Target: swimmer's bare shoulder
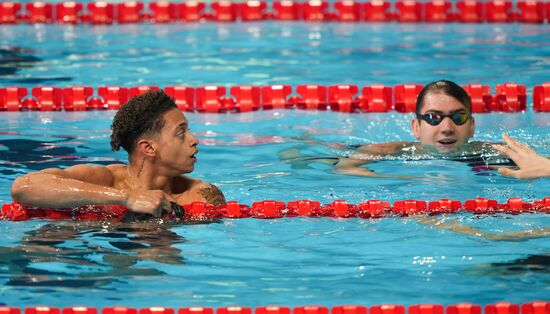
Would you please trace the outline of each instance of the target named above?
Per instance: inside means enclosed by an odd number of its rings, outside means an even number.
[[[218,205],[225,204],[226,201],[223,192],[218,187],[213,184],[200,180],[184,176],[180,176],[175,179],[173,187],[173,191],[176,196],[178,204],[187,204],[193,202],[204,202],[209,204]]]
[[[55,168],[50,168],[31,174],[36,175],[45,174],[82,181],[103,186],[113,186],[116,180],[117,174],[122,172],[122,169],[125,169],[125,165],[121,164],[114,164],[106,166],[86,164],[80,164],[63,169]]]

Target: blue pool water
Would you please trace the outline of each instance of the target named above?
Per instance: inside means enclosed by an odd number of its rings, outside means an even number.
[[[493,302],[503,300],[522,302],[547,298],[550,278],[550,242],[548,238],[512,239],[510,233],[550,226],[550,217],[540,214],[477,216],[462,214],[440,218],[482,230],[490,239],[445,230],[410,219],[349,220],[296,218],[269,220],[223,220],[219,223],[186,225],[165,223],[122,224],[48,221],[0,222],[0,301],[13,306],[47,305],[64,306],[76,305],[185,306],[342,304],[419,303]],[[8,26],[0,28],[0,84],[25,86],[122,85],[220,84],[228,86],[240,84],[311,83],[394,84],[448,78],[462,83],[481,82],[492,86],[511,80],[531,87],[548,80],[550,41],[547,25],[397,25],[271,23],[227,24],[141,25],[108,27]],[[502,201],[518,196],[530,201],[548,196],[550,180],[522,181],[500,177],[493,172],[474,172],[468,164],[447,160],[388,160],[370,165],[376,172],[417,176],[423,180],[371,179],[333,174],[326,164],[315,163],[298,169],[277,156],[279,152],[295,148],[312,157],[347,153],[304,141],[304,135],[326,143],[360,144],[413,139],[409,132],[410,114],[342,114],[330,112],[269,111],[232,115],[188,114],[192,130],[201,138],[199,161],[193,176],[217,184],[229,199],[248,204],[263,199],[281,200],[312,199],[326,204],[340,198],[355,203],[368,199],[396,200],[403,199],[435,200],[443,197],[464,200],[482,196]],[[64,167],[83,162],[100,163],[125,162],[125,154],[111,152],[108,146],[111,112],[0,113],[0,203],[11,202],[9,187],[16,176],[48,167]],[[476,116],[476,140],[495,142],[504,131],[550,156],[550,115],[529,111],[517,114],[496,113]]]
[[[147,84],[163,86],[177,84],[196,86],[211,84],[227,85],[248,84],[256,85],[317,83],[325,85],[347,83],[366,85],[377,83],[392,85],[409,82],[426,83],[443,77],[464,84],[475,82],[491,85],[512,81],[532,87],[548,80],[550,45],[550,33],[547,25],[504,24],[411,24],[281,23],[261,22],[257,23],[217,23],[158,25],[83,26],[35,25],[3,26],[0,30],[0,46],[25,49],[19,55],[36,57],[35,61],[14,62],[15,57],[4,57],[2,63],[6,75],[0,76],[0,84],[33,86],[38,85],[66,86],[71,85],[116,85],[131,86]]]

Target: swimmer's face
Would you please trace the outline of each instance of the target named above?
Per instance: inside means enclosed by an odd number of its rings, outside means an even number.
[[[467,143],[474,133],[474,120],[471,116],[463,125],[458,125],[449,117],[444,117],[438,125],[431,125],[426,121],[416,118],[412,122],[412,128],[414,136],[419,140],[422,145],[427,145],[436,147],[439,152],[448,152],[456,150],[461,145]],[[451,115],[455,113],[462,113],[470,115],[468,111],[463,104],[453,97],[447,95],[442,93],[430,93],[425,96],[420,115],[431,114],[435,117],[439,115]]]
[[[163,169],[167,169],[169,175],[179,175],[182,173],[189,173],[193,171],[197,159],[195,155],[198,153],[198,141],[189,128],[187,119],[179,109],[175,108],[163,114],[165,124],[156,141],[156,161],[163,166]]]

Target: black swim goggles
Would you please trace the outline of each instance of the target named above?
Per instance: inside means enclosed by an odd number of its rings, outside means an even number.
[[[447,117],[451,119],[455,125],[459,126],[465,124],[471,117],[470,113],[463,111],[458,111],[453,113],[446,115],[439,113],[432,112],[421,115],[417,115],[417,119],[422,120],[432,126],[436,126],[440,124],[443,120],[443,119]]]

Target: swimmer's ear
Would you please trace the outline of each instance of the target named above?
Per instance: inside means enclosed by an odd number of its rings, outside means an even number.
[[[475,120],[472,116],[471,119],[470,123],[471,123],[470,133],[469,137],[471,138],[474,137],[475,131]]]
[[[420,129],[420,124],[419,119],[413,118],[411,122],[411,127],[413,134],[416,139],[420,139],[421,138]]]
[[[140,139],[137,144],[137,147],[140,152],[144,155],[149,157],[153,157],[156,155],[156,151],[154,147],[154,145],[150,140],[144,139]]]

